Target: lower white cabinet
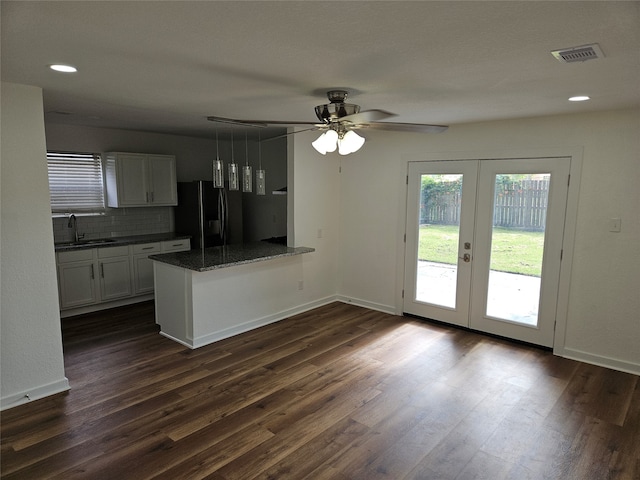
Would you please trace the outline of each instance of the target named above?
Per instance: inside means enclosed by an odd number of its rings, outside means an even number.
[[[57,253],[58,281],[61,311],[95,306],[94,310],[101,308],[100,304],[154,293],[153,261],[147,259],[149,255],[160,253],[186,250],[190,250],[190,239],[182,239],[149,243],[76,250]]]
[[[190,250],[190,238],[175,240],[170,240],[161,242],[161,252],[164,253],[183,251],[186,251]]]
[[[100,301],[108,301],[130,296],[132,294],[131,281],[130,258],[128,246],[115,246],[117,247],[102,248],[96,249],[97,251],[100,291]]]
[[[161,249],[161,242],[154,242],[156,243],[132,245],[133,275],[134,294],[138,294],[153,293],[154,289],[154,285],[153,262],[147,258],[150,254],[160,253]]]
[[[72,264],[62,264],[58,266],[60,305],[61,309],[65,309],[94,304],[98,301],[96,294],[94,278],[95,272],[94,261],[84,262],[76,262]]]
[[[133,275],[133,282],[134,294],[154,293],[154,282],[153,261],[148,259],[149,255],[160,253],[167,253],[181,251],[190,250],[190,239],[173,240],[144,244],[132,245]]]

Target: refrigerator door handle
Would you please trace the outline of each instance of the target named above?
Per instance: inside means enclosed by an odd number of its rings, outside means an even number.
[[[223,207],[224,211],[223,215],[224,221],[224,229],[223,233],[224,235],[223,244],[226,245],[228,241],[228,219],[229,221],[228,212],[228,196],[227,191],[223,190]]]
[[[224,189],[220,189],[218,199],[218,216],[220,228],[220,237],[223,245],[226,244],[226,232],[227,216],[226,197],[226,193]]]
[[[198,184],[198,203],[199,213],[198,211],[199,219],[199,231],[200,237],[198,240],[201,249],[205,249],[205,236],[204,234],[205,228],[204,195],[205,195],[203,182],[199,180]]]

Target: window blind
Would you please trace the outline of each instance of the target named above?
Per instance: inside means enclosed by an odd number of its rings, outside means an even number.
[[[102,162],[99,154],[86,153],[47,152],[48,170],[52,213],[103,213],[105,208]]]

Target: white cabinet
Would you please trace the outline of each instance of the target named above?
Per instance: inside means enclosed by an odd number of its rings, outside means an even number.
[[[175,157],[163,155],[149,155],[147,160],[148,164],[150,189],[150,203],[153,205],[177,205],[177,190],[176,167]]]
[[[186,251],[190,250],[190,238],[185,238],[187,239],[173,240],[165,241],[161,242],[161,252],[166,253],[182,251]]]
[[[107,203],[109,207],[171,206],[177,204],[176,157],[169,155],[144,154],[117,152],[106,153],[106,169]]]
[[[123,245],[56,252],[57,262],[60,308],[68,315],[105,308],[99,304],[109,302],[113,305],[137,302],[136,296],[143,300],[149,299],[154,292],[154,274],[153,263],[147,256],[155,254],[190,250],[190,239],[184,239],[159,241],[150,243]]]
[[[128,246],[119,246],[117,247],[97,249],[98,265],[99,270],[100,296],[100,301],[108,301],[132,295],[130,265],[130,259]]]
[[[130,259],[128,246],[120,246],[110,248],[86,249],[57,253],[59,285],[60,307],[64,310],[98,303],[131,296],[132,292],[131,286]]]
[[[165,253],[190,250],[190,239],[185,239],[173,240],[144,244],[131,245],[131,252],[133,268],[133,288],[136,295],[154,292],[154,284],[153,261],[148,259],[149,255],[160,253]]]
[[[61,309],[65,309],[94,304],[98,301],[95,285],[95,273],[94,250],[91,249],[87,250],[83,250],[58,253],[58,278],[60,302]]]
[[[153,293],[154,289],[153,262],[147,258],[149,255],[161,252],[161,242],[155,242],[155,243],[131,245],[133,268],[133,285],[135,294]]]

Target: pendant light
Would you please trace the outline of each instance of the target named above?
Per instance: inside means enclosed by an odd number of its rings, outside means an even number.
[[[214,188],[224,188],[224,167],[222,162],[219,157],[218,129],[216,127],[216,159],[213,163],[213,184]]]
[[[246,163],[243,169],[243,175],[242,173],[243,181],[242,188],[243,192],[248,193],[252,192],[252,185],[253,181],[252,176],[252,169],[249,164],[248,149],[248,142],[247,133],[245,130],[245,157]]]
[[[239,177],[238,166],[235,162],[234,151],[234,146],[233,129],[231,132],[231,162],[228,167],[229,167],[229,184],[228,189],[231,191],[235,190],[239,190]]]
[[[261,160],[261,140],[260,133],[258,130],[258,155],[259,163],[258,170],[256,170],[256,195],[266,195],[266,183],[265,170],[262,169]]]

